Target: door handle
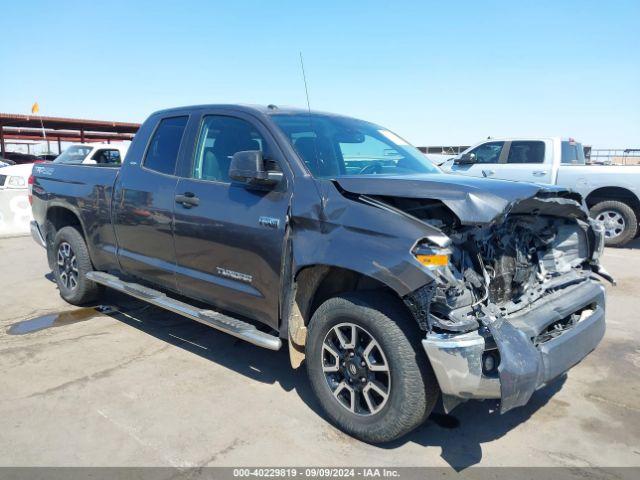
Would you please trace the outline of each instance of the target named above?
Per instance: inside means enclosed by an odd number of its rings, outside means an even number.
[[[547,174],[547,171],[539,170],[537,170],[532,172],[534,176],[543,176]]]
[[[186,192],[180,195],[176,195],[175,198],[176,203],[180,203],[183,207],[187,208],[191,208],[193,206],[199,206],[199,199],[194,193],[190,192]]]
[[[488,170],[482,170],[483,176],[487,177],[495,174],[495,172],[496,171],[487,169]]]

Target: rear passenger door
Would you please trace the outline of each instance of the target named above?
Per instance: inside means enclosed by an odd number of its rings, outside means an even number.
[[[172,290],[177,290],[175,279],[175,252],[173,238],[173,214],[175,202],[174,197],[178,178],[175,174],[177,161],[183,146],[183,139],[189,117],[185,114],[162,118],[158,121],[142,156],[140,164],[136,161],[128,161],[121,167],[121,171],[115,186],[114,203],[114,227],[118,242],[118,260],[124,272]]]
[[[290,178],[281,153],[267,129],[250,115],[225,111],[209,111],[203,113],[194,125],[194,148],[186,162],[176,189],[174,217],[175,221],[176,277],[181,294],[212,304],[220,309],[261,321],[277,328],[279,312],[280,274],[290,192],[288,186]],[[279,166],[286,176],[275,188],[266,190],[252,189],[231,181],[228,174],[230,162],[234,152],[260,149],[272,168]]]

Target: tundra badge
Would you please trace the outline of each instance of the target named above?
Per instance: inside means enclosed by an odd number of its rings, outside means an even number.
[[[251,283],[254,278],[250,275],[224,268],[220,267],[216,267],[217,273],[221,276],[244,282],[247,283]]]

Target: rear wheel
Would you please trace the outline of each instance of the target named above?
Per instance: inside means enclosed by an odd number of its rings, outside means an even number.
[[[397,299],[389,295],[356,292],[330,299],[323,303],[314,314],[309,327],[306,356],[307,370],[313,390],[332,423],[345,432],[364,441],[375,443],[390,441],[400,437],[423,423],[433,408],[440,391],[434,375],[420,342],[421,332]]]
[[[625,203],[618,201],[604,201],[596,204],[590,210],[591,217],[600,222],[604,226],[605,240],[605,245],[613,247],[623,246],[634,238],[638,230],[638,220],[634,211],[630,206]]]
[[[93,269],[84,238],[74,227],[68,226],[62,228],[56,233],[51,252],[54,262],[53,271],[62,298],[73,305],[81,305],[94,300],[102,293],[103,288],[99,285],[86,279],[85,275]]]

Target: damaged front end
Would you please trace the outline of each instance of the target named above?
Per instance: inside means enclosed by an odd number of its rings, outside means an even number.
[[[591,221],[576,197],[571,192],[540,192],[532,197],[512,202],[504,212],[489,222],[475,225],[462,222],[441,203],[416,199],[378,198],[441,229],[452,242],[447,246],[448,262],[429,269],[435,280],[403,298],[422,328],[427,331],[423,344],[442,390],[445,409],[449,411],[465,399],[500,399],[502,413],[527,403],[534,391],[565,372],[592,351],[604,335],[605,290],[594,274],[610,278],[598,263],[603,247],[603,234],[598,225]],[[412,253],[418,258],[421,253],[434,247],[427,242],[419,242]],[[433,210],[441,208],[439,220],[433,220]],[[442,214],[451,216],[443,221]]]

